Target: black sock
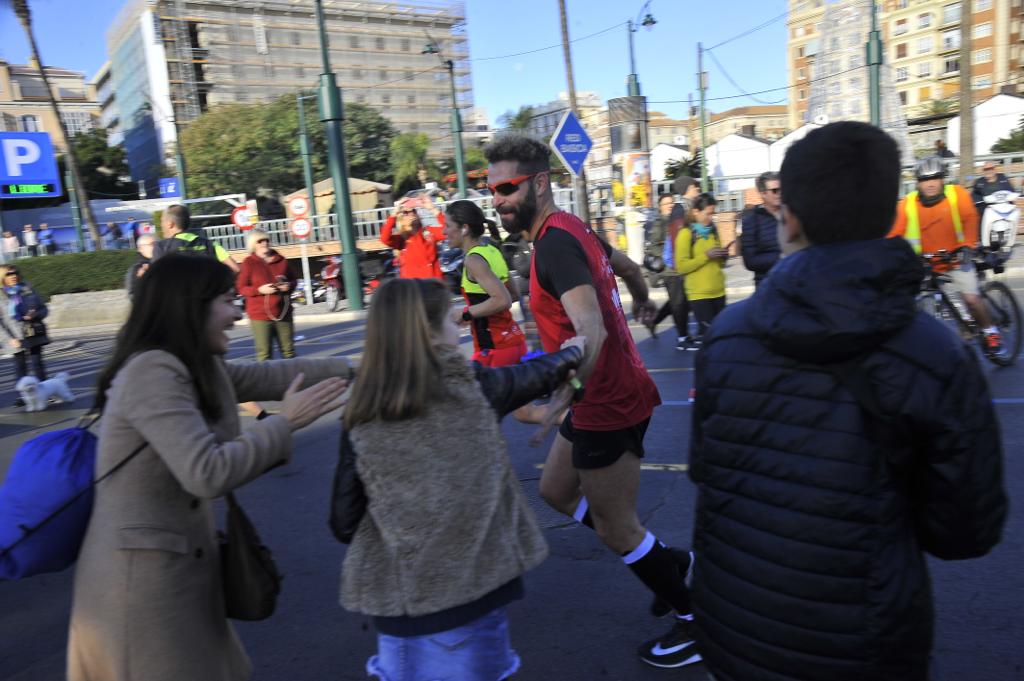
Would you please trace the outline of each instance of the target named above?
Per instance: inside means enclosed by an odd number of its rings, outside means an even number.
[[[670,604],[679,616],[688,616],[691,612],[689,592],[685,585],[685,574],[689,564],[683,564],[677,555],[654,537],[653,533],[647,532],[643,541],[630,553],[623,556],[623,560],[646,587]]]
[[[591,529],[595,529],[592,517],[589,510],[589,506],[586,497],[581,497],[576,509],[573,514],[574,519]]]

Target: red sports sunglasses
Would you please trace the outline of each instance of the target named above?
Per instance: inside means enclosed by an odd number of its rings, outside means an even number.
[[[518,190],[519,185],[537,175],[549,171],[539,171],[541,172],[517,176],[499,184],[488,184],[487,187],[492,193],[504,196],[508,196],[514,193]]]

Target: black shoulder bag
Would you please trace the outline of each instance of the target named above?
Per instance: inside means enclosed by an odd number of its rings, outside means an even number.
[[[219,536],[222,579],[227,617],[244,621],[256,621],[266,619],[274,612],[283,577],[277,568],[271,552],[261,541],[255,529],[232,493],[227,493],[226,500],[228,505],[226,531]]]

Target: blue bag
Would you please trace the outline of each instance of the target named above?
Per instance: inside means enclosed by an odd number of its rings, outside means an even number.
[[[94,486],[125,464],[145,447],[145,443],[93,483],[98,438],[85,425],[46,433],[26,441],[18,449],[0,489],[0,580],[20,579],[42,573],[64,570],[75,562],[91,515]]]

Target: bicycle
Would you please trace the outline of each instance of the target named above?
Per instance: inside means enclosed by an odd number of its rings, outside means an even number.
[[[999,366],[1012,366],[1021,352],[1022,340],[1022,313],[1018,301],[1008,286],[1001,281],[986,281],[986,273],[989,269],[996,274],[1002,273],[1009,254],[1004,251],[993,251],[971,254],[979,282],[979,294],[1001,336],[1003,349],[996,354],[985,347],[982,329],[960,296],[947,294],[943,286],[951,280],[947,273],[936,271],[932,265],[940,263],[960,263],[960,250],[950,253],[943,250],[933,254],[922,255],[927,271],[924,284],[918,298],[918,308],[943,322],[954,322],[958,332],[965,343],[977,342],[981,346],[986,359]]]

